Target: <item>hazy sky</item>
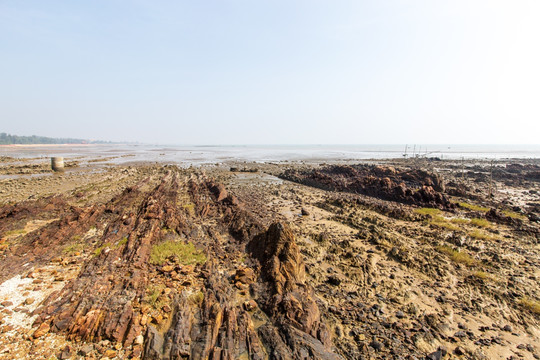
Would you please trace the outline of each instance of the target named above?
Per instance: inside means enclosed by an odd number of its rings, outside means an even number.
[[[540,1],[502,0],[393,1],[267,0],[166,1],[154,0],[100,0],[86,1],[0,0],[0,132],[19,134],[176,144],[220,144],[511,143],[540,143]]]

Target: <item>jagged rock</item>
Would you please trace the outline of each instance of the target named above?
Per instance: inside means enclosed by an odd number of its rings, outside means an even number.
[[[339,357],[330,350],[331,344],[331,338],[325,324],[321,319],[319,310],[314,298],[313,289],[305,283],[305,266],[296,243],[291,229],[283,223],[273,223],[267,231],[257,236],[247,245],[247,249],[260,264],[262,285],[259,300],[264,310],[271,315],[274,324],[269,324],[259,329],[259,333],[270,349],[276,358],[308,359],[309,355],[313,359],[338,359]],[[284,332],[286,342],[278,341],[279,336],[275,336],[276,332]]]
[[[228,193],[223,184],[211,184],[210,187],[210,189],[215,196],[217,201],[219,202],[222,201],[227,198],[228,194]]]
[[[284,178],[304,184],[330,190],[349,192],[362,194],[403,203],[450,209],[455,207],[444,194],[445,188],[443,180],[439,175],[416,169],[400,170],[390,167],[362,165],[334,165],[316,169],[311,169],[307,171],[301,171],[289,169],[280,175]]]

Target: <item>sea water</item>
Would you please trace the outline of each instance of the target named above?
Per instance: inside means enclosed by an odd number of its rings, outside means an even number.
[[[134,162],[153,162],[197,165],[237,161],[254,162],[276,162],[299,161],[322,163],[322,162],[388,159],[423,157],[455,160],[460,159],[540,159],[540,145],[398,145],[261,145],[197,146],[121,144],[91,144],[89,145],[62,145],[0,146],[0,156],[8,156],[18,158],[46,158],[54,156],[62,156],[66,158],[97,159],[116,164]]]

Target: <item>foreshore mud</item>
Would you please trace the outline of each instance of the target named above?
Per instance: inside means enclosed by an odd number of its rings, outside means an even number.
[[[63,174],[52,174],[40,160],[1,159],[0,168],[0,242],[0,359],[536,359],[540,358],[540,161],[455,162],[420,159],[380,161],[360,164],[244,163],[188,168],[157,164],[81,166],[75,158]]]

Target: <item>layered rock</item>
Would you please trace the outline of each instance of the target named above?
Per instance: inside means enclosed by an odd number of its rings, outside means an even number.
[[[59,292],[50,296],[39,311],[38,324],[44,322],[50,324],[51,331],[66,332],[69,339],[91,341],[109,339],[127,346],[133,345],[134,339],[142,333],[140,303],[144,296],[149,279],[148,262],[153,244],[160,240],[162,226],[181,230],[181,218],[175,205],[178,186],[177,176],[169,173],[157,187],[148,193],[144,194],[134,188],[128,188],[116,199],[110,203],[105,212],[111,221],[103,233],[99,242],[99,246],[93,257],[86,263],[78,277]]]
[[[339,359],[331,350],[332,344],[328,330],[321,318],[312,287],[306,284],[305,266],[291,230],[288,226],[282,223],[274,223],[269,227],[268,231],[257,236],[249,243],[247,248],[251,255],[259,262],[262,283],[257,293],[258,300],[262,307],[270,316],[273,321],[264,325],[259,329],[259,333],[266,343],[272,356],[277,359],[293,358],[298,359]]]
[[[264,230],[264,219],[259,219],[221,185],[200,175],[185,179],[175,170],[147,178],[128,188],[105,204],[82,207],[68,207],[62,210],[60,219],[50,223],[34,233],[26,235],[15,252],[30,251],[34,258],[47,257],[47,261],[75,238],[92,247],[78,275],[60,290],[50,295],[35,312],[34,337],[40,339],[47,332],[64,334],[71,341],[96,343],[109,339],[125,357],[156,359],[248,359],[337,359],[331,350],[332,342],[322,319],[311,287],[306,284],[304,264],[291,231],[285,224],[275,224]],[[154,247],[166,241],[189,242],[204,250],[206,261],[204,265],[178,263],[177,258],[167,258],[162,264],[150,260]],[[151,301],[148,294],[155,290],[155,298]],[[247,262],[239,266],[239,258],[245,258]],[[12,256],[7,261],[20,261]]]
[[[289,170],[280,175],[284,178],[307,185],[330,190],[356,193],[407,204],[443,208],[450,208],[455,207],[444,194],[445,187],[442,178],[436,174],[429,173],[423,170],[408,169],[404,170],[398,170],[392,167],[359,165],[353,166],[336,165],[305,171]]]

